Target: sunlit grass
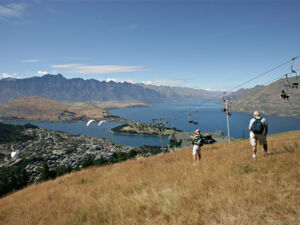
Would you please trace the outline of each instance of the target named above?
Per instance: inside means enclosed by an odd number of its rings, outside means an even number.
[[[66,175],[55,180],[30,187],[0,199],[0,224],[108,224],[245,224],[299,224],[300,218],[300,191],[299,187],[300,181],[300,131],[295,131],[269,137],[269,156],[263,158],[263,150],[259,148],[257,160],[252,160],[249,140],[238,141],[205,146],[202,152],[203,157],[200,163],[192,162],[191,148],[143,159],[129,161],[104,167],[94,167],[78,172]]]

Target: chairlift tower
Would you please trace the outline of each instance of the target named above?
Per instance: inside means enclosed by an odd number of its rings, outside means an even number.
[[[222,111],[226,114],[227,124],[227,139],[229,143],[230,141],[230,132],[229,121],[229,117],[232,115],[230,111],[230,106],[231,102],[230,99],[225,99],[223,96],[223,100],[225,104],[225,108],[222,109]]]
[[[163,136],[164,126],[168,123],[167,119],[161,118],[157,118],[159,119],[152,119],[153,123],[153,126],[159,129],[160,138],[161,142],[162,152],[165,153],[163,140]]]

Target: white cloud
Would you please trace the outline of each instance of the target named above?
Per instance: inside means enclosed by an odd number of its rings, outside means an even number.
[[[210,91],[220,91],[221,92],[226,90],[223,89],[209,88],[206,88],[203,90]]]
[[[49,73],[46,71],[42,71],[41,70],[37,71],[38,76],[39,75],[44,75]]]
[[[13,75],[6,73],[2,73],[1,76],[3,78],[12,78],[13,76]]]
[[[125,83],[123,82],[132,83],[137,83],[131,80],[121,80],[113,78],[107,78],[105,79],[99,79],[99,81],[103,81],[110,82],[111,81],[119,83]]]
[[[22,77],[17,75],[17,73],[7,74],[9,73],[2,73],[1,75],[0,73],[0,78],[9,78],[22,79]]]
[[[126,80],[123,82],[131,83],[132,84],[137,83],[135,81],[131,80]]]
[[[26,59],[21,61],[24,63],[33,63],[38,62],[41,60],[37,59]]]
[[[146,81],[141,82],[147,85],[154,85],[171,86],[184,86],[186,81],[188,80],[186,79],[181,79],[165,78],[159,78],[157,79]]]
[[[66,71],[70,73],[83,74],[105,74],[122,73],[129,72],[144,71],[148,69],[142,66],[132,66],[112,65],[96,65],[76,64],[56,64],[58,65],[53,65],[50,67],[57,69],[63,69],[68,70]]]
[[[17,17],[17,18],[21,17],[22,14],[25,8],[25,4],[21,3],[9,3],[11,4],[0,5],[0,17],[6,18],[13,17]]]
[[[151,81],[143,81],[142,83],[146,85],[153,85],[153,82]]]
[[[109,78],[105,79],[106,82],[110,82],[111,81],[116,82],[120,82],[120,81],[114,78]]]

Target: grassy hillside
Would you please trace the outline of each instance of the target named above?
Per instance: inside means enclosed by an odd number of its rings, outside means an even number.
[[[285,101],[280,98],[281,92],[283,86],[286,82],[284,78],[280,80],[275,82],[269,85],[262,88],[250,90],[247,94],[235,101],[233,101],[232,107],[233,111],[236,111],[249,113],[253,113],[254,110],[258,110],[268,115],[274,115],[294,117],[300,117],[300,89],[289,89],[288,93],[290,96],[289,101]]]
[[[190,148],[168,154],[101,167],[95,167],[64,176],[58,179],[27,188],[0,199],[0,224],[58,224],[62,225],[81,224],[202,224],[244,224],[300,224],[300,131],[294,131],[275,135],[269,137],[270,156],[263,157],[263,150],[259,149],[257,160],[252,160],[249,141],[245,140],[228,143],[205,146],[203,150],[203,158],[200,163],[193,163]]]

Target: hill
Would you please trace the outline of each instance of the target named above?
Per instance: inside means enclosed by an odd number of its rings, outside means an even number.
[[[247,94],[233,102],[232,106],[232,110],[242,112],[251,113],[255,110],[258,110],[267,115],[273,115],[293,117],[300,117],[300,89],[289,89],[289,93],[290,97],[288,102],[281,99],[280,95],[284,84],[286,80],[282,79],[265,86],[257,89],[250,90]]]
[[[160,102],[168,102],[180,99],[181,100],[191,100],[189,99],[199,100],[199,98],[207,99],[209,96],[213,97],[216,93],[202,90],[195,90],[193,91],[201,93],[195,97],[187,95],[187,92],[182,89],[182,95],[179,90],[174,94],[168,94],[162,91],[160,92],[151,88],[126,82],[121,83],[110,81],[111,82],[100,81],[92,79],[86,80],[78,78],[71,79],[67,79],[60,74],[56,75],[47,74],[41,77],[34,77],[23,79],[18,79],[6,78],[0,80],[0,104],[18,98],[22,97],[39,96],[49,98],[49,99],[61,102],[95,102],[112,101],[135,102],[143,102],[147,103]]]
[[[144,87],[153,90],[157,92],[161,95],[164,96],[171,102],[190,101],[194,101],[209,100],[213,99],[221,93],[222,92],[214,91],[209,91],[184,87],[172,87],[163,85],[159,86],[154,85],[138,84]]]
[[[230,99],[234,101],[239,99],[247,95],[252,92],[254,93],[260,89],[264,87],[265,86],[258,85],[252,88],[242,88],[236,91],[229,94],[230,95],[225,95],[225,97],[230,97]]]
[[[240,140],[236,142],[204,146],[202,162],[196,164],[192,162],[191,148],[162,155],[101,167],[94,167],[78,172],[66,175],[55,180],[32,186],[0,199],[0,218],[2,224],[94,224],[221,224],[225,225],[238,224],[298,224],[300,219],[299,189],[300,131],[295,131],[269,136],[269,155],[264,158],[261,148],[255,161],[251,159],[251,152],[248,140]]]
[[[71,105],[59,103],[55,101],[46,98],[40,97],[29,97],[27,98],[19,98],[11,101],[0,106],[0,119],[5,120],[10,120],[8,119],[16,120],[20,119],[24,120],[55,121],[77,120],[91,118],[95,119],[102,118],[109,115],[104,109],[85,103],[78,103]]]

